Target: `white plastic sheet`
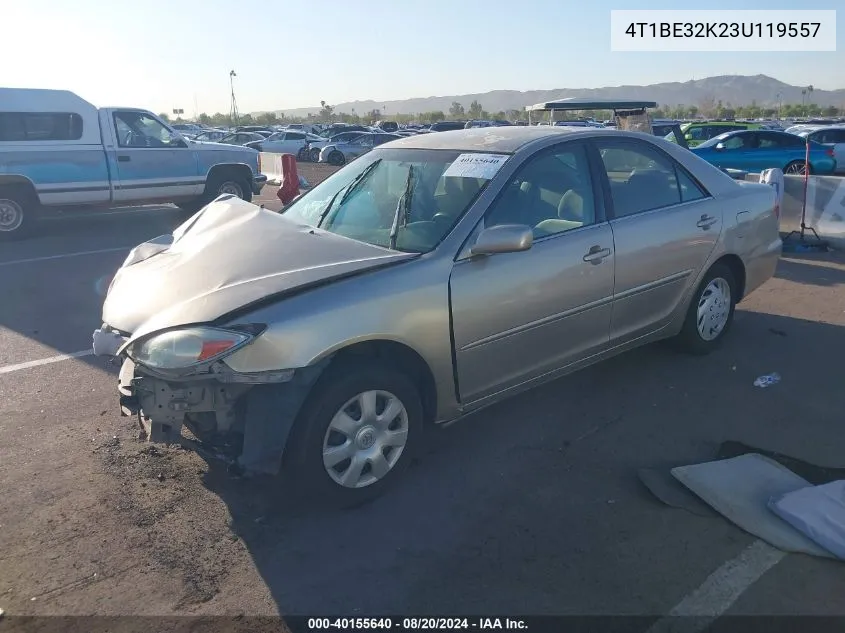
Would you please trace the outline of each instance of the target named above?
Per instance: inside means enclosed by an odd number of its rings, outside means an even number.
[[[845,479],[827,484],[800,489],[769,500],[769,508],[778,516],[826,550],[845,560]]]

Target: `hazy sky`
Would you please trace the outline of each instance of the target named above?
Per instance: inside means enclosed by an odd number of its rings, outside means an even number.
[[[235,90],[241,112],[311,106],[323,99],[332,104],[359,99],[385,100],[482,92],[497,89],[516,90],[593,87],[678,81],[724,74],[767,74],[792,84],[828,89],[845,87],[845,4],[840,0],[817,0],[806,4],[807,9],[838,9],[838,52],[828,53],[610,53],[609,35],[610,9],[673,9],[682,5],[676,0],[615,1],[525,0],[498,3],[490,0],[362,0],[57,0],[0,0],[3,50],[0,66],[0,86],[70,89],[99,106],[128,105],[160,111],[183,108],[186,113],[229,111],[229,70],[236,70]],[[709,0],[702,9],[797,9],[803,4],[792,0]]]

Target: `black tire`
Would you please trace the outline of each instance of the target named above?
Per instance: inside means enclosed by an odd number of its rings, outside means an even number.
[[[319,161],[320,154],[320,150],[316,148],[312,148],[309,153],[309,158],[311,162],[318,163]]]
[[[306,162],[308,159],[308,152],[307,148],[303,147],[298,151],[296,159],[301,162]]]
[[[718,347],[725,337],[733,322],[738,291],[735,276],[729,267],[722,263],[716,263],[707,273],[699,286],[696,290],[690,303],[681,332],[674,340],[676,347],[681,351],[696,355],[706,355]],[[710,339],[705,338],[699,331],[698,322],[698,313],[699,305],[706,301],[711,290],[710,285],[717,280],[722,280],[727,283],[730,293],[727,320],[715,336]],[[718,311],[720,306],[716,305],[711,308]]]
[[[39,204],[37,198],[33,192],[24,186],[12,186],[0,187],[0,241],[9,241],[22,239],[31,235],[35,224],[35,218]]]
[[[339,151],[335,150],[330,153],[327,158],[327,162],[331,165],[336,166],[341,166],[345,164],[346,160],[344,155]]]
[[[248,202],[251,202],[253,194],[252,192],[251,183],[238,174],[231,172],[221,172],[211,178],[206,186],[206,192],[204,196],[204,205],[222,195],[230,194]]]
[[[804,175],[804,171],[805,161],[801,160],[795,160],[787,164],[783,170],[784,174],[793,175]],[[812,169],[810,165],[809,173],[812,173]]]
[[[399,370],[386,363],[362,359],[354,362],[342,361],[329,367],[314,386],[297,418],[285,449],[284,470],[290,475],[299,495],[309,504],[347,508],[360,505],[379,496],[400,477],[422,445],[424,422],[423,411],[419,393],[412,381]],[[407,423],[407,441],[394,464],[381,479],[359,488],[345,487],[334,480],[323,463],[324,441],[335,436],[328,434],[332,419],[355,396],[369,391],[387,392],[397,398],[405,408]],[[342,473],[344,461],[335,466],[337,473]],[[367,475],[368,461],[361,476]],[[386,448],[388,459],[393,449]],[[394,421],[403,421],[400,415]]]

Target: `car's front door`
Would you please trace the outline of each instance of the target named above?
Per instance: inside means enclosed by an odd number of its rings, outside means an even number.
[[[690,286],[714,249],[722,228],[722,208],[681,165],[653,144],[633,139],[595,140],[602,159],[612,202],[609,212],[616,258],[614,296],[611,324],[611,344],[618,345],[642,337],[667,325],[673,312],[684,299]]]
[[[366,135],[353,142],[348,143],[346,147],[347,148],[345,152],[347,160],[351,160],[360,156],[372,150],[374,140],[373,135]]]
[[[454,341],[460,397],[464,403],[474,402],[548,373],[599,352],[608,345],[614,274],[613,236],[591,176],[586,145],[570,141],[534,156],[519,170],[489,208],[482,223],[487,227],[504,224],[522,224],[534,229],[534,243],[528,251],[477,257],[462,256],[456,261],[451,275],[450,286]]]
[[[174,134],[159,120],[148,112],[131,110],[115,110],[112,115],[116,139],[117,178],[114,187],[114,201],[167,200],[191,197],[201,194],[204,186],[204,176],[199,174],[196,152],[190,145]]]

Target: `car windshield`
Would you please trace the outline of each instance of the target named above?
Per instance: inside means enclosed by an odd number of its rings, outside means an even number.
[[[290,219],[377,246],[389,247],[391,231],[398,216],[395,248],[400,251],[423,253],[434,249],[448,234],[489,182],[488,172],[481,168],[467,170],[464,166],[453,165],[462,152],[438,150],[376,149],[333,175],[297,200],[282,213]]]

